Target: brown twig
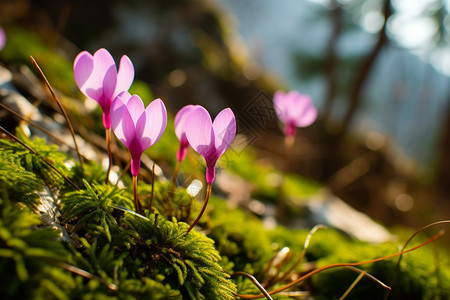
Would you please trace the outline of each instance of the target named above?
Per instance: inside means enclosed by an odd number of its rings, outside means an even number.
[[[438,238],[442,236],[443,232],[440,232],[425,242],[419,245],[409,249],[397,253],[382,257],[367,261],[360,262],[354,263],[339,263],[327,265],[316,269],[310,272],[288,284],[279,288],[269,292],[270,295],[276,294],[290,288],[299,283],[307,279],[316,274],[328,269],[340,267],[349,267],[347,266],[353,267],[376,262],[388,259],[405,254],[406,253],[411,252],[424,246],[434,241]],[[235,296],[245,299],[254,299],[263,298],[264,296],[263,294],[255,295],[242,295],[238,294]]]
[[[258,288],[264,296],[268,299],[272,300],[272,298],[271,296],[258,281],[254,276],[245,272],[234,272],[230,277],[232,278],[238,276],[244,276],[250,279]]]
[[[43,81],[44,81],[52,96],[52,97],[57,104],[61,111],[67,123],[69,129],[73,138],[74,143],[78,157],[80,164],[80,165],[83,170],[83,162],[82,157],[79,150],[78,145],[76,141],[75,133],[72,126],[69,118],[62,104],[56,95],[46,77],[41,69],[35,60],[31,55],[30,57],[32,61],[32,62],[38,71]]]
[[[425,230],[431,227],[438,225],[446,224],[450,224],[450,220],[445,220],[441,221],[438,221],[427,225],[421,228],[415,232],[414,233],[405,243],[402,248],[402,251],[406,248],[409,243],[416,235]],[[390,285],[393,286],[396,280],[396,278],[399,268],[402,257],[402,255],[400,255],[396,264],[393,276],[393,278]],[[385,300],[389,298],[390,291],[387,291],[384,298]]]

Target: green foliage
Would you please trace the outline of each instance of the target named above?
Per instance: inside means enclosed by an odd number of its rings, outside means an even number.
[[[20,165],[16,163],[17,155],[12,152],[14,151],[0,148],[0,191],[2,198],[9,199],[13,201],[22,202],[26,205],[32,208],[36,208],[39,203],[38,193],[34,192],[43,188],[43,184],[35,175],[35,174],[26,170]],[[0,145],[1,147],[2,140],[0,140]],[[17,182],[21,182],[21,184],[17,184]]]
[[[172,285],[178,287],[184,296],[188,296],[193,299],[232,299],[235,291],[235,286],[228,278],[219,265],[220,255],[213,246],[213,241],[202,234],[192,231],[186,236],[186,231],[189,226],[185,223],[178,223],[175,219],[171,222],[155,215],[151,215],[149,219],[127,213],[121,221],[129,228],[133,228],[137,235],[134,241],[134,252],[141,263],[141,267],[138,271],[145,275],[154,275],[155,268],[160,270],[159,275],[163,274]]]
[[[32,152],[19,143],[3,139],[0,139],[0,150],[13,153],[12,157],[15,163],[44,181],[46,185],[52,188],[59,188],[64,182],[64,176],[68,176],[68,170],[65,165],[66,155],[61,152],[57,151],[58,147],[54,145],[47,145],[44,139],[38,138],[31,140],[19,130],[17,132],[17,137],[32,149],[37,152],[37,154]],[[54,168],[50,167],[51,164]]]
[[[73,68],[72,63],[68,61],[65,57],[56,53],[53,48],[46,43],[36,34],[29,30],[25,30],[19,27],[10,27],[7,31],[7,43],[0,53],[0,57],[6,62],[10,64],[27,64],[33,72],[35,68],[30,59],[30,55],[32,55],[40,66],[42,66],[44,72],[56,89],[62,91],[66,94],[73,94],[72,86],[74,86]]]
[[[236,209],[230,209],[225,202],[211,197],[211,203],[212,209],[210,229],[209,237],[215,240],[218,249],[222,255],[227,257],[230,262],[234,265],[233,271],[244,271],[248,273],[256,275],[261,273],[273,254],[270,238],[269,240],[266,230],[261,226],[261,222],[257,219],[248,215],[241,211]]]
[[[91,187],[85,180],[84,182],[86,190],[75,191],[65,194],[62,200],[62,214],[64,222],[75,225],[70,231],[76,232],[81,230],[93,236],[104,234],[109,241],[111,241],[111,230],[116,230],[118,226],[117,222],[113,214],[113,210],[112,205],[114,204],[129,208],[133,207],[131,202],[130,204],[129,198],[124,197],[123,194],[117,187],[109,185],[96,185]]]

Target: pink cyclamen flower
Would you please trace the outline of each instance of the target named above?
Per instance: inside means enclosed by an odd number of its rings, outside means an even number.
[[[84,95],[98,102],[103,111],[103,123],[106,129],[111,128],[110,114],[110,110],[112,102],[122,91],[128,91],[134,79],[134,68],[130,59],[124,55],[120,61],[119,70],[117,70],[116,64],[112,56],[107,50],[102,48],[97,51],[92,56],[89,52],[85,51],[78,54],[74,61],[74,74],[75,80],[79,88]]]
[[[191,147],[197,152],[203,156],[206,162],[207,169],[206,172],[206,180],[208,184],[212,184],[215,176],[215,166],[218,159],[229,147],[233,141],[236,133],[236,122],[235,117],[230,108],[226,108],[219,113],[213,123],[207,110],[201,106],[197,106],[192,109],[185,122],[185,130],[187,139]]]
[[[3,28],[0,27],[0,50],[3,49],[3,48],[6,43],[6,35],[3,29]]]
[[[129,150],[131,154],[131,172],[133,176],[137,176],[140,168],[140,158],[143,152],[159,140],[165,130],[167,123],[167,114],[166,109],[160,98],[153,101],[145,108],[143,103],[140,97],[136,95],[131,95],[126,91],[120,94],[115,99],[111,107],[111,122],[113,131],[117,137]]]
[[[313,104],[309,95],[302,95],[296,91],[292,91],[288,93],[285,93],[281,91],[277,91],[274,95],[274,106],[278,117],[285,125],[285,132],[286,136],[294,136],[296,131],[296,127],[306,127],[312,124],[317,119],[317,109]]]
[[[186,124],[186,120],[190,112],[196,107],[198,106],[194,105],[187,105],[178,111],[178,112],[175,117],[174,123],[175,127],[175,133],[177,137],[180,142],[180,147],[178,151],[177,152],[177,160],[180,162],[185,158],[189,144],[189,143],[186,136],[186,129],[188,125]]]

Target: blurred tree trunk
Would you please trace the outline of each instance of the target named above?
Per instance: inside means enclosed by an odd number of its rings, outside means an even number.
[[[360,105],[362,100],[361,96],[363,89],[372,69],[375,64],[377,58],[383,47],[387,44],[388,40],[386,33],[386,28],[388,19],[392,14],[392,10],[390,0],[384,0],[383,5],[383,9],[384,21],[383,26],[380,30],[378,40],[375,46],[371,52],[363,63],[353,86],[353,90],[350,91],[348,108],[343,120],[338,136],[340,141],[345,136],[350,126],[356,112]]]
[[[326,123],[329,117],[332,107],[333,103],[336,98],[338,90],[337,78],[338,74],[336,74],[338,62],[338,58],[336,52],[337,45],[343,29],[342,8],[338,4],[336,0],[333,0],[330,5],[333,8],[330,12],[330,17],[333,25],[333,29],[330,37],[328,41],[326,56],[325,67],[325,76],[327,87],[322,116],[323,121]]]
[[[445,197],[450,194],[450,155],[449,157],[450,151],[450,96],[448,102],[446,115],[445,119],[443,123],[442,134],[440,143],[440,147],[438,147],[436,165],[436,173],[435,182],[437,195],[438,199]]]

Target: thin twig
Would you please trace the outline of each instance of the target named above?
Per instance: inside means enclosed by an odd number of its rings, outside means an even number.
[[[405,243],[402,248],[402,252],[403,251],[414,237],[421,232],[431,227],[438,225],[446,224],[450,224],[450,220],[444,220],[442,221],[438,221],[427,225],[421,228],[415,232],[414,233]],[[396,280],[397,274],[399,269],[400,263],[402,259],[402,255],[400,255],[394,270],[393,278],[389,286],[393,286]],[[387,291],[384,298],[385,300],[389,298],[390,291]]]
[[[31,55],[30,57],[32,61],[32,62],[38,71],[41,77],[45,83],[49,90],[52,96],[52,97],[57,104],[61,111],[67,123],[69,129],[73,138],[74,143],[78,157],[80,164],[80,165],[83,170],[83,162],[82,157],[79,150],[78,145],[76,141],[75,133],[72,126],[68,116],[62,104],[56,95],[46,77],[41,69],[35,60]]]
[[[340,267],[348,267],[348,266],[352,267],[376,262],[388,259],[408,253],[418,249],[430,243],[435,241],[435,240],[443,235],[442,231],[429,239],[425,242],[412,248],[396,253],[386,256],[367,261],[352,263],[339,263],[327,265],[316,269],[295,280],[290,283],[279,288],[269,292],[270,295],[276,294],[290,288],[299,283],[311,277],[316,274],[328,269]],[[256,299],[264,297],[264,294],[254,295],[242,295],[238,294],[235,296],[245,299]]]
[[[345,292],[339,299],[340,300],[341,300],[345,299],[348,295],[364,276],[366,273],[366,271],[362,271],[353,282]]]
[[[391,290],[391,287],[385,284],[380,280],[378,279],[374,276],[367,272],[355,267],[351,266],[347,266],[343,268],[345,268],[358,273],[365,273],[364,275],[378,284],[384,288],[388,290]]]
[[[56,136],[51,132],[43,127],[35,123],[28,118],[23,116],[10,108],[1,103],[0,102],[0,107],[12,114],[23,121],[40,130],[46,134],[57,142],[61,144],[63,144],[67,146],[72,150],[76,150],[77,149],[73,146],[69,145],[66,143],[61,139]]]
[[[103,284],[109,289],[114,292],[118,291],[118,286],[112,283],[108,283],[103,279],[89,272],[79,268],[72,265],[67,264],[65,263],[59,262],[55,264],[62,268],[73,273],[89,279],[93,279],[97,280]]]
[[[236,272],[230,276],[232,278],[238,276],[244,276],[250,279],[258,288],[261,292],[266,298],[271,300],[273,299],[270,295],[258,281],[254,276],[245,272]]]
[[[317,232],[319,229],[328,228],[324,225],[319,224],[313,227],[308,234],[305,240],[304,245],[302,252],[296,262],[275,281],[270,283],[273,284],[279,282],[285,279],[301,262],[306,254],[306,252],[309,246],[310,242],[311,239],[315,232]]]

